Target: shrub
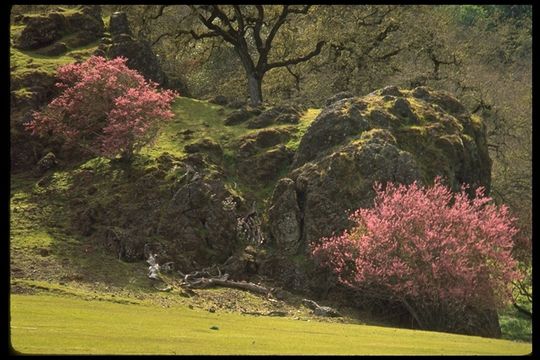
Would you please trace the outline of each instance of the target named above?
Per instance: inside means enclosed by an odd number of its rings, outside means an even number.
[[[350,217],[354,224],[352,229],[336,236],[322,239],[321,243],[312,246],[312,254],[319,263],[336,273],[340,282],[372,295],[401,302],[422,328],[439,329],[448,327],[448,318],[464,319],[464,314],[472,308],[480,311],[497,309],[505,305],[511,299],[512,281],[520,277],[511,254],[516,229],[506,207],[490,204],[491,198],[485,196],[482,188],[476,190],[474,199],[469,199],[464,185],[459,193],[454,194],[437,179],[432,187],[424,188],[415,183],[408,185],[397,185],[390,183],[385,188],[380,184],[375,185],[376,196],[373,208],[358,209]]]
[[[152,141],[157,134],[160,122],[175,116],[169,107],[177,94],[171,90],[158,91],[156,82],[146,81],[142,75],[126,66],[126,58],[119,57],[108,61],[102,57],[92,56],[84,62],[65,65],[57,70],[57,86],[61,91],[60,95],[53,99],[43,111],[33,113],[33,118],[25,127],[34,134],[45,136],[57,136],[64,140],[66,144],[82,148],[86,152],[111,158],[120,154],[123,158],[130,159],[133,153]]]

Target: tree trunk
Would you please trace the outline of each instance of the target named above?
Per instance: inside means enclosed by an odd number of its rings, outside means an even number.
[[[250,103],[253,105],[260,105],[262,102],[262,76],[260,76],[256,74],[248,74],[248,88],[250,99]]]

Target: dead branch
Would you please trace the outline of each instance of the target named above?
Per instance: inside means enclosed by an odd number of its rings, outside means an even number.
[[[205,269],[187,274],[179,273],[183,276],[183,280],[180,286],[190,289],[202,289],[216,287],[226,287],[239,289],[249,291],[267,296],[272,294],[273,290],[254,283],[241,281],[241,282],[230,280],[228,279],[229,275],[228,273],[222,274],[219,267],[215,266],[209,269]],[[212,274],[212,269],[215,272]],[[215,273],[217,269],[217,275]]]

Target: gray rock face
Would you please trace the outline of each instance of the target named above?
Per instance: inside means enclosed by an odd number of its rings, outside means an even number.
[[[224,124],[228,126],[235,125],[246,122],[247,121],[254,116],[258,115],[261,111],[260,110],[255,108],[256,109],[241,108],[230,113],[227,117],[224,122]]]
[[[325,106],[329,106],[338,101],[343,99],[350,98],[354,97],[354,96],[351,92],[345,91],[344,92],[340,92],[326,100],[325,105]]]
[[[275,240],[275,246],[279,249],[281,254],[292,255],[296,254],[299,248],[302,232],[302,221],[295,188],[294,181],[288,178],[284,178],[279,181],[274,190],[272,201],[274,205],[268,210],[271,237]]]
[[[282,252],[289,254],[307,254],[310,246],[351,226],[348,216],[351,211],[363,207],[371,207],[374,195],[373,186],[375,182],[388,182],[429,184],[435,176],[440,176],[456,191],[463,182],[476,186],[485,186],[489,191],[491,161],[488,156],[485,129],[480,120],[472,118],[451,95],[426,88],[418,88],[412,91],[391,87],[376,91],[362,98],[346,98],[333,103],[323,110],[310,126],[301,140],[289,173],[285,182],[279,182],[269,205],[269,229],[274,244]],[[289,284],[307,284],[311,275],[306,272],[305,263],[287,271],[288,276],[298,278],[287,280]],[[283,266],[284,261],[278,261],[279,266]]]
[[[256,128],[254,129],[263,128],[275,124],[295,124],[299,122],[299,119],[303,111],[300,107],[294,106],[275,106],[263,112],[255,118],[249,121],[247,125],[248,128]]]
[[[333,153],[321,159],[315,163],[309,163],[293,171],[290,175],[295,181],[296,191],[302,195],[305,202],[303,206],[303,236],[302,243],[304,248],[320,239],[342,231],[349,226],[348,212],[359,207],[370,207],[374,194],[372,186],[375,181],[383,182],[390,181],[404,183],[411,183],[416,180],[421,181],[421,172],[416,160],[409,152],[401,150],[392,141],[390,134],[364,135],[363,141],[356,144],[352,143],[340,148],[338,152]]]
[[[238,159],[238,175],[245,180],[249,182],[257,182],[260,184],[265,184],[273,180],[286,168],[291,164],[293,155],[292,151],[287,149],[282,143],[275,146],[258,150],[254,149],[253,153],[248,153],[246,148],[242,149],[242,154]]]
[[[325,154],[327,150],[343,142],[349,137],[369,129],[370,127],[369,121],[362,112],[368,106],[365,102],[357,98],[348,98],[336,102],[325,108],[317,117],[313,122],[301,140],[293,163],[293,167],[299,167],[305,163]]]
[[[115,12],[110,16],[109,31],[112,36],[123,34],[132,35],[132,34],[127,17],[126,13],[122,12]]]
[[[37,50],[36,52],[41,55],[50,56],[57,56],[62,54],[66,52],[68,49],[65,43],[61,42],[56,42],[51,45],[47,47]]]
[[[138,71],[147,79],[151,80],[161,85],[167,84],[167,78],[161,67],[157,57],[148,42],[135,39],[132,36],[126,14],[122,12],[116,12],[111,17],[109,29],[112,39],[112,44],[108,45],[107,56],[111,58],[122,56],[127,58],[127,66]]]
[[[147,42],[135,40],[125,33],[112,38],[113,43],[109,48],[107,54],[109,58],[115,58],[121,56],[126,57],[128,67],[139,71],[145,78],[161,84],[165,83],[166,79],[166,76],[162,70],[156,56]]]
[[[220,144],[216,142],[209,138],[204,138],[195,142],[184,147],[185,151],[190,154],[197,153],[202,153],[206,154],[208,159],[209,159],[213,162],[219,163],[223,156],[223,150]]]
[[[57,165],[57,160],[55,154],[51,152],[48,152],[43,158],[38,161],[37,165],[37,169],[36,169],[39,174],[42,174],[47,171],[53,168]]]
[[[35,16],[37,17],[28,18],[26,25],[21,34],[15,41],[14,46],[23,50],[32,50],[52,44],[55,41],[60,39],[65,26],[64,19],[63,17],[49,16]]]
[[[159,263],[174,262],[181,271],[190,271],[214,264],[223,264],[238,248],[236,227],[237,211],[223,206],[226,199],[233,196],[226,188],[223,175],[209,169],[209,163],[192,153],[182,161],[172,157],[164,155],[158,159],[157,167],[146,172],[129,183],[127,192],[119,192],[113,187],[102,187],[96,193],[89,195],[79,193],[70,202],[73,225],[86,236],[92,236],[125,261],[139,261],[145,257],[145,244],[152,242],[159,242]],[[85,188],[84,183],[93,184],[103,180],[102,176],[109,177],[110,173],[87,172],[79,174],[75,180],[81,189]],[[173,168],[179,169],[179,177],[173,181],[164,177]],[[235,198],[238,203],[242,200]],[[98,197],[100,201],[94,201]]]
[[[403,95],[398,88],[399,87],[393,86],[387,86],[380,90],[380,94],[384,96],[387,95],[398,97],[403,96]]]

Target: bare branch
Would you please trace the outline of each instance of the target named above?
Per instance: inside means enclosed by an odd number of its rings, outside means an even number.
[[[257,13],[258,11],[258,16],[256,20],[255,19],[255,24],[253,30],[255,43],[257,48],[258,52],[261,53],[264,51],[263,43],[261,37],[261,31],[264,19],[264,9],[262,5],[256,5]]]
[[[237,5],[233,5],[235,11],[236,17],[236,18],[238,21],[238,33],[243,36],[243,35],[245,31],[244,17],[239,6]]]
[[[283,8],[281,13],[276,22],[270,31],[265,42],[265,46],[264,47],[267,52],[268,52],[272,42],[279,29],[283,24],[284,23],[289,12],[289,6],[287,5],[283,5]]]
[[[191,7],[197,14],[200,21],[210,30],[212,30],[212,32],[201,35],[196,35],[193,31],[192,34],[193,38],[196,39],[207,37],[221,36],[224,40],[230,43],[235,47],[238,43],[236,37],[228,31],[225,30],[213,23],[214,19],[219,18],[220,11],[216,7],[211,5],[197,6],[191,6]],[[201,9],[207,11],[211,11],[210,17],[206,18],[199,10]]]
[[[392,51],[386,54],[379,56],[372,57],[375,58],[377,60],[385,60],[394,56],[400,53],[403,49],[404,48],[399,48],[397,49]]]
[[[271,68],[281,67],[289,65],[294,65],[308,60],[319,54],[320,54],[322,48],[325,44],[327,42],[323,41],[319,41],[316,46],[316,49],[304,56],[293,59],[290,59],[282,61],[271,63],[266,65],[265,69],[268,70],[273,69]]]
[[[154,16],[150,16],[149,18],[154,20],[162,16],[163,14],[164,9],[171,5],[160,5],[159,10],[158,8],[158,13]]]

